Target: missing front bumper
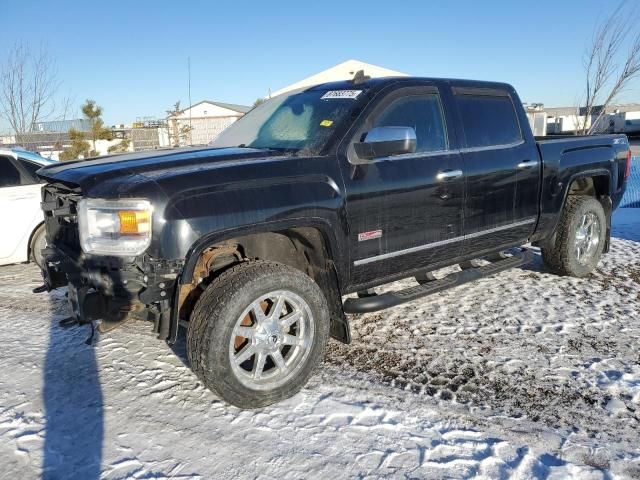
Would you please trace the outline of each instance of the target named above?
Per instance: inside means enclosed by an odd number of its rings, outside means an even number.
[[[36,291],[47,291],[66,286],[68,287],[68,300],[72,319],[79,324],[97,322],[99,331],[103,333],[111,330],[133,319],[140,319],[152,321],[159,338],[164,339],[175,338],[176,329],[169,326],[175,298],[176,272],[182,265],[167,265],[163,262],[154,262],[146,258],[127,259],[108,257],[89,257],[82,255],[76,258],[54,247],[49,247],[46,252],[45,263],[42,273],[46,285]]]

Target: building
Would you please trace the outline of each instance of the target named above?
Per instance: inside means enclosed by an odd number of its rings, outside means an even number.
[[[77,131],[88,131],[91,127],[91,122],[86,119],[71,119],[67,120],[61,120],[36,122],[34,130],[38,132],[59,133],[66,133],[73,129]]]
[[[71,141],[68,132],[57,132],[35,131],[22,134],[16,134],[7,136],[0,139],[0,143],[10,147],[19,147],[31,151],[37,152],[47,158],[57,160],[60,153],[66,148],[71,147]]]
[[[139,122],[134,123],[130,129],[126,128],[122,129],[122,138],[129,138],[131,149],[135,151],[150,150],[162,148],[167,148],[171,146],[169,140],[168,129],[164,120],[154,120],[150,121],[145,121],[141,127]],[[114,133],[121,131],[114,129]]]
[[[543,104],[539,103],[527,104],[523,104],[532,132],[536,136],[545,136],[547,133],[547,115]]]
[[[547,134],[574,134],[585,125],[589,129],[594,122],[598,122],[594,129],[594,133],[613,133],[640,134],[640,104],[635,103],[631,104],[618,104],[608,106],[605,113],[600,116],[603,106],[595,106],[587,119],[585,107],[571,107],[545,108],[547,115]]]
[[[111,127],[112,140],[97,140],[94,145],[89,136],[90,123],[70,123],[62,124],[69,128],[80,127],[77,131],[85,133],[85,139],[90,145],[91,149],[95,148],[99,155],[107,155],[115,152],[148,150],[169,147],[168,132],[163,120],[155,122],[147,122],[136,128],[121,125]],[[72,146],[72,141],[68,130],[64,131],[59,123],[42,122],[42,129],[23,134],[0,136],[0,144],[11,146],[18,146],[31,151],[35,151],[48,158],[58,159],[61,152]],[[53,131],[43,130],[50,127]],[[127,143],[118,147],[123,141]]]
[[[358,71],[363,70],[365,75],[373,78],[395,76],[407,76],[407,74],[357,60],[352,59],[341,63],[282,88],[271,93],[268,98],[276,96],[297,89],[334,81],[347,80],[351,79]]]
[[[611,107],[612,111],[610,118],[610,125],[612,128],[614,133],[624,133],[630,135],[640,135],[640,104],[634,103],[635,104],[619,105],[615,105]]]
[[[571,107],[558,107],[556,108],[547,108],[547,131],[549,135],[560,134],[575,134],[582,130],[591,128],[593,122],[597,120],[601,109],[596,107],[588,117],[585,108]],[[602,116],[598,121],[601,130],[604,120]]]
[[[204,100],[189,107],[176,114],[170,115],[167,119],[169,131],[169,136],[173,145],[206,145],[214,139],[226,128],[252,108],[247,106]]]

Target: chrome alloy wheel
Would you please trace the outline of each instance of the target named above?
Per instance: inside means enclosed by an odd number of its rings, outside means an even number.
[[[574,244],[576,259],[581,263],[587,263],[597,254],[600,241],[601,227],[600,222],[596,214],[592,212],[588,212],[584,214],[579,222]]]
[[[271,390],[284,384],[303,367],[312,347],[315,333],[313,319],[310,307],[301,297],[291,291],[280,290],[268,293],[256,299],[245,309],[236,322],[231,338],[229,348],[230,365],[235,376],[245,387],[256,390]]]

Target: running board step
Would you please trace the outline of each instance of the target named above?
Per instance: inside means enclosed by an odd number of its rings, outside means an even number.
[[[350,298],[345,301],[343,307],[345,313],[366,313],[385,309],[418,299],[431,294],[485,277],[502,271],[529,263],[533,258],[533,251],[525,249],[515,254],[492,262],[487,265],[465,269],[459,272],[455,272],[439,280],[435,280],[399,291],[385,293],[380,295],[373,295],[360,298]]]

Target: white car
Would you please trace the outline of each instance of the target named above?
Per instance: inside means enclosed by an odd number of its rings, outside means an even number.
[[[45,231],[43,225],[44,216],[40,207],[41,195],[41,186],[35,174],[38,169],[54,162],[37,154],[17,149],[0,149],[0,217],[4,226],[0,238],[0,265],[31,261],[41,266],[42,262],[42,255],[41,251],[46,245]]]

